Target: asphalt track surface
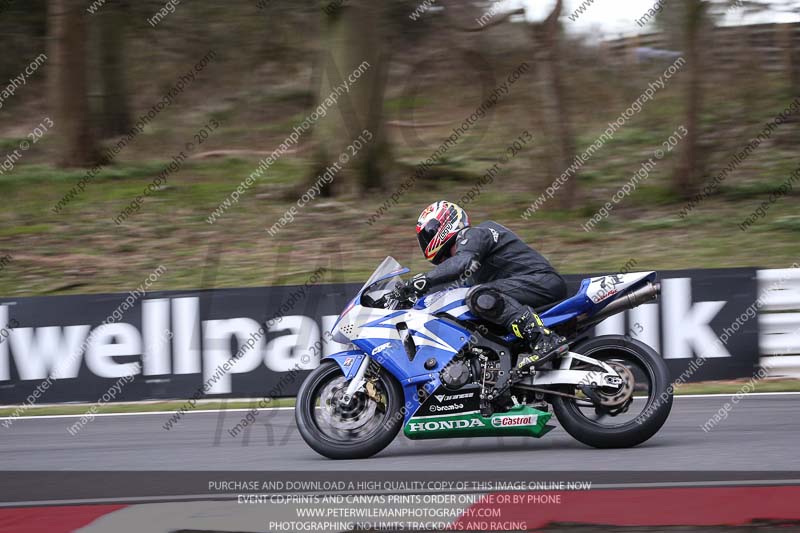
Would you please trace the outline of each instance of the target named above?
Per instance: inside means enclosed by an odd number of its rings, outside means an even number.
[[[73,436],[67,430],[78,418],[32,418],[15,420],[11,428],[0,427],[0,470],[77,471],[348,471],[352,472],[449,470],[466,471],[636,471],[646,476],[646,471],[800,471],[800,394],[781,395],[751,395],[741,400],[721,423],[706,433],[701,427],[729,400],[730,396],[676,398],[668,421],[657,436],[633,449],[595,450],[575,441],[559,427],[540,439],[513,437],[410,441],[400,434],[390,446],[374,458],[354,461],[333,461],[319,456],[304,443],[295,425],[292,410],[261,411],[250,431],[233,437],[228,432],[246,413],[189,413],[170,431],[162,427],[170,416],[162,413],[97,417]]]

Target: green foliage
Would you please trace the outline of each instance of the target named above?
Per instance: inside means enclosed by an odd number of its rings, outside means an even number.
[[[50,224],[34,224],[30,225],[9,227],[0,228],[0,237],[15,237],[35,234],[46,233],[50,231],[52,227]]]
[[[654,184],[656,185],[646,185],[639,188],[631,195],[630,200],[631,204],[647,208],[648,206],[665,205],[676,205],[681,199],[671,188],[664,185]]]
[[[773,192],[777,193],[782,186],[785,186],[787,178],[778,176],[753,181],[739,182],[735,182],[720,188],[721,192],[728,197],[738,199],[752,199],[761,196],[766,197]]]
[[[19,143],[25,139],[21,138],[0,138],[0,153],[10,153],[19,148]]]
[[[303,282],[310,266],[331,263],[334,246],[344,249],[334,270],[340,280],[360,281],[385,254],[392,253],[415,270],[426,268],[413,237],[413,224],[421,208],[437,197],[459,199],[524,129],[535,137],[467,207],[474,220],[494,219],[511,227],[566,272],[609,270],[625,263],[632,255],[649,268],[750,265],[785,266],[800,256],[795,196],[784,197],[750,230],[742,233],[736,225],[786,179],[796,162],[797,120],[789,121],[724,182],[720,193],[705,200],[684,220],[677,215],[684,203],[670,191],[670,178],[681,146],[659,162],[655,170],[590,233],[581,228],[684,120],[686,73],[681,72],[579,169],[575,207],[562,210],[563,188],[528,220],[519,216],[564,170],[551,162],[557,123],[541,90],[547,69],[527,74],[475,129],[466,133],[415,186],[372,227],[364,220],[459,126],[492,87],[483,87],[485,68],[498,81],[523,60],[535,64],[528,28],[512,23],[473,36],[482,64],[452,59],[462,34],[450,31],[450,19],[433,10],[414,23],[407,16],[420,2],[387,1],[387,28],[382,28],[392,51],[387,92],[383,104],[392,151],[401,165],[386,171],[386,191],[358,197],[320,198],[303,207],[296,220],[274,238],[265,233],[307,189],[316,131],[304,132],[294,152],[284,155],[213,225],[206,217],[308,116],[319,84],[320,10],[317,0],[271,0],[259,8],[255,2],[223,3],[201,0],[181,4],[155,33],[144,21],[163,5],[163,0],[131,2],[128,76],[133,116],[141,116],[212,46],[219,58],[110,165],[106,167],[60,215],[50,209],[87,171],[53,167],[55,137],[45,137],[12,171],[0,175],[0,193],[7,207],[0,211],[0,250],[27,250],[0,283],[0,295],[108,291],[137,285],[157,259],[171,268],[161,288],[196,288],[204,278],[209,246],[220,246],[219,287]],[[704,74],[707,87],[699,129],[707,179],[725,165],[733,153],[794,97],[783,71],[752,76],[749,71],[725,71],[712,63]],[[663,61],[631,62],[567,36],[565,82],[574,89],[570,101],[578,153],[590,146],[664,68]],[[16,75],[28,60],[46,48],[44,0],[15,1],[0,16],[3,49],[15,52],[0,55],[0,72]],[[163,188],[147,198],[141,212],[119,227],[110,220],[142,190],[209,119],[222,123],[200,150],[236,155],[191,159]],[[17,147],[32,120],[49,108],[43,71],[1,111],[0,157]],[[663,13],[685,18],[687,2],[667,3]],[[411,143],[410,119],[426,125],[414,132],[423,141]],[[414,99],[406,93],[410,80],[420,84]]]
[[[775,229],[784,230],[792,232],[800,232],[800,215],[788,215],[780,217],[775,220],[769,225],[771,229]]]
[[[388,111],[393,112],[405,110],[410,110],[423,108],[432,104],[432,99],[420,95],[412,96],[404,96],[406,95],[387,99],[384,103],[384,108]]]

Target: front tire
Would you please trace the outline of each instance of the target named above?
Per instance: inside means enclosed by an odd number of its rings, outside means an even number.
[[[632,447],[644,442],[657,433],[666,421],[670,413],[673,400],[673,394],[667,365],[655,350],[643,343],[625,336],[609,335],[594,338],[581,343],[572,348],[574,352],[604,361],[626,359],[638,368],[638,372],[649,380],[648,397],[640,415],[628,421],[611,426],[605,426],[586,416],[580,409],[575,399],[561,396],[554,396],[553,407],[556,417],[567,432],[578,441],[596,448],[617,448]],[[563,391],[574,395],[574,390]]]
[[[387,371],[381,368],[371,383],[371,393],[363,392],[356,393],[350,403],[343,407],[337,400],[347,385],[340,367],[333,361],[325,361],[306,378],[297,396],[295,412],[296,422],[301,435],[307,444],[319,454],[332,459],[357,459],[369,457],[381,451],[395,438],[403,423],[402,407],[403,403],[403,392],[401,387]]]

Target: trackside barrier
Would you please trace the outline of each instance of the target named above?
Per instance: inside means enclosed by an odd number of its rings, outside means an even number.
[[[760,364],[769,370],[769,377],[785,377],[800,378],[800,268],[759,270],[757,273],[759,292],[763,299],[763,305],[759,311],[759,340]]]
[[[304,376],[286,381],[287,374],[298,365],[302,371],[311,371],[323,356],[347,348],[324,337],[360,284],[309,284],[301,286],[253,287],[230,289],[149,292],[127,308],[130,293],[0,298],[0,405],[22,405],[20,416],[32,404],[191,398],[200,391],[214,398],[259,398],[280,384],[281,396],[294,396]],[[699,269],[659,272],[663,292],[660,299],[608,318],[596,328],[596,334],[628,334],[649,345],[664,357],[674,378],[685,375],[688,381],[722,380],[748,378],[759,364],[769,377],[800,377],[800,267],[776,270],[758,270],[754,268]],[[565,276],[572,294],[585,275]],[[134,376],[131,382],[119,382],[127,376]],[[705,354],[702,365],[698,365],[699,354]]]

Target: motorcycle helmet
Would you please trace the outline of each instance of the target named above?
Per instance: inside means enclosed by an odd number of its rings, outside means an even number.
[[[456,237],[461,230],[469,226],[469,219],[467,213],[460,207],[453,203],[445,201],[438,201],[428,206],[421,214],[417,222],[416,230],[420,246],[426,259],[438,266],[448,255]]]

